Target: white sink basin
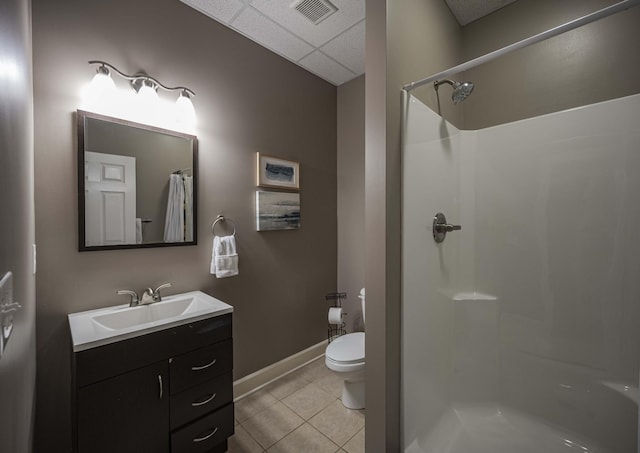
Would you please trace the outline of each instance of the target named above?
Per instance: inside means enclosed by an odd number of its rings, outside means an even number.
[[[133,307],[122,305],[76,313],[68,315],[75,352],[160,330],[182,324],[225,314],[233,311],[233,307],[200,291],[194,291],[186,293],[165,297],[161,302]]]

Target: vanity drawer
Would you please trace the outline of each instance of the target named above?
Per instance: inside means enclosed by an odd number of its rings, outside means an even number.
[[[76,376],[76,386],[81,387],[163,360],[175,357],[206,345],[211,345],[232,338],[232,321],[231,314],[219,316],[162,330],[144,335],[73,353],[72,361]]]
[[[192,352],[175,357],[170,360],[170,382],[171,394],[174,395],[186,389],[213,379],[215,377],[232,370],[232,340],[226,340],[204,348],[198,349]]]
[[[171,451],[182,453],[196,453],[207,452],[221,443],[226,441],[228,437],[234,434],[234,419],[233,402],[226,406],[199,420],[183,428],[172,433],[171,438]]]
[[[232,377],[231,373],[226,373],[212,380],[186,390],[171,397],[171,428],[174,429],[181,426],[218,408],[231,402],[233,398],[233,390]]]

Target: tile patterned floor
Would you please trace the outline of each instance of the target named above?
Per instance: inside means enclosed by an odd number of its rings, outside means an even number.
[[[347,409],[341,404],[342,380],[326,368],[323,357],[315,361],[256,392],[236,402],[235,411],[236,423],[234,436],[229,439],[229,453],[364,453],[364,428],[365,424],[364,411]]]

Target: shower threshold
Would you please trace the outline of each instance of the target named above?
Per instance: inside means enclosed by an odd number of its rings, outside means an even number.
[[[415,441],[405,449],[405,453],[577,453],[609,453],[611,452],[598,446],[593,442],[545,423],[537,419],[507,407],[491,404],[484,405],[456,405],[446,410],[427,436]]]

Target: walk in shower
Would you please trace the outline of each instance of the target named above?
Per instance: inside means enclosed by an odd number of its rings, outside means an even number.
[[[544,50],[551,40],[585,39],[598,22],[637,12],[620,7],[513,47],[426,79],[423,99],[436,100],[433,82],[444,79],[469,80],[475,84],[474,93],[456,108],[463,108],[462,123],[482,126],[458,128],[412,94],[410,83],[403,94],[402,433],[404,453],[629,453],[638,451],[638,378],[640,355],[640,94],[628,94],[562,108],[569,82],[555,83],[558,73],[548,74],[549,92],[535,101],[542,113],[524,114],[517,104],[533,93],[531,72],[563,67],[563,61],[550,61],[559,55]],[[501,116],[520,118],[483,126],[490,109],[507,109],[499,98],[501,92],[513,109]],[[584,62],[586,78],[595,65],[609,63],[605,60]],[[452,103],[444,86],[440,88],[440,104]],[[638,54],[631,57],[638,70]],[[639,4],[624,1],[626,8]]]

